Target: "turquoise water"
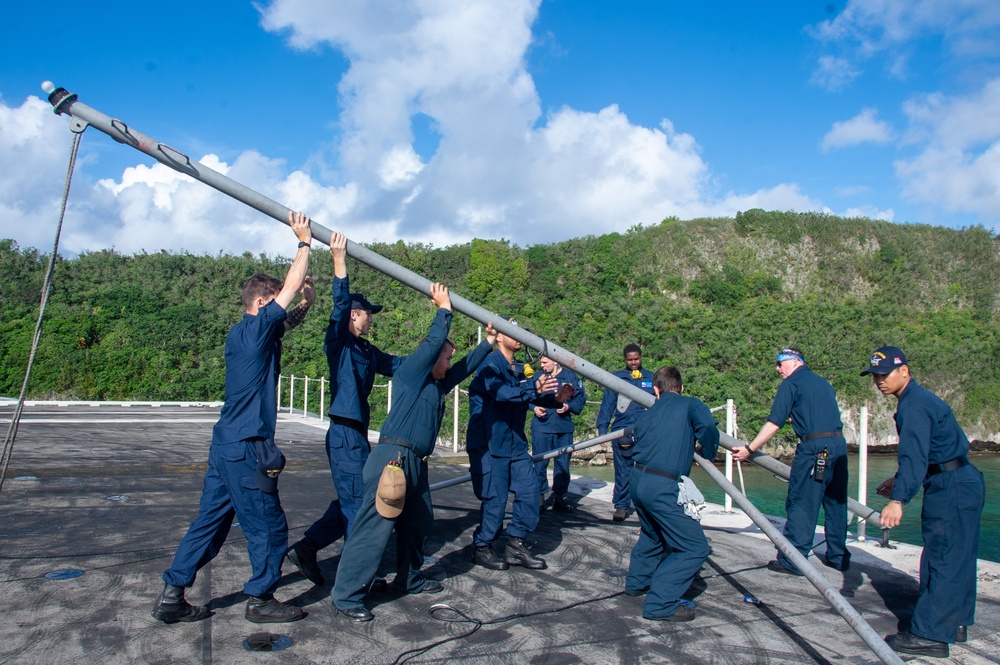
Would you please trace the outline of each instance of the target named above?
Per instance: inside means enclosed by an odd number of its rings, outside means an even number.
[[[1000,475],[1000,455],[971,455],[970,460],[986,477],[986,503],[981,523],[979,558],[1000,562],[1000,498],[993,490]],[[783,517],[787,484],[755,465],[743,464],[743,472],[747,496],[763,513]],[[868,505],[879,511],[887,501],[875,494],[875,489],[881,482],[895,473],[897,467],[895,456],[869,456],[868,483]],[[891,532],[890,539],[922,546],[920,531],[920,516],[922,497],[922,491],[904,509],[903,522]],[[692,472],[692,478],[710,503],[724,504],[725,495],[721,488],[697,465]],[[613,470],[610,465],[602,467],[573,466],[570,472],[613,482]],[[858,495],[857,454],[850,457],[850,495],[856,499]],[[881,527],[868,524],[866,535],[870,538],[881,539]],[[734,463],[733,483],[740,488],[738,471]],[[724,462],[718,461],[716,467],[724,472]],[[851,532],[856,532],[856,522],[850,525]]]

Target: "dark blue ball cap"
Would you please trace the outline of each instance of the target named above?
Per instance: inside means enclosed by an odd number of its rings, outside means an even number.
[[[362,309],[367,310],[374,314],[379,312],[383,309],[383,305],[373,305],[362,293],[350,293],[351,303],[351,309]]]
[[[908,364],[904,353],[900,348],[893,346],[882,346],[871,355],[868,368],[861,372],[861,376],[872,374],[886,375],[890,373],[898,367]]]

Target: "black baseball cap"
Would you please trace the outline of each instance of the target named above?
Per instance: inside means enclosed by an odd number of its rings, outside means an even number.
[[[362,309],[367,310],[374,314],[379,312],[383,309],[383,305],[378,305],[372,304],[362,293],[350,293],[351,305],[351,309]]]
[[[872,374],[885,375],[890,373],[898,367],[908,364],[904,353],[900,348],[893,346],[882,346],[871,355],[868,368],[861,372],[861,376]]]

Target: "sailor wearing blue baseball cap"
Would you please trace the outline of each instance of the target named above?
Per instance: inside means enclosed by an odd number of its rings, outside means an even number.
[[[363,471],[370,452],[368,429],[370,418],[369,396],[374,385],[375,374],[392,377],[405,358],[383,352],[366,339],[372,325],[372,315],[382,310],[382,305],[374,305],[361,293],[351,292],[346,261],[347,238],[342,234],[333,232],[329,246],[334,266],[332,290],[334,304],[324,338],[324,348],[331,376],[329,416],[330,424],[326,437],[326,449],[337,498],[332,499],[324,514],[306,530],[304,537],[289,548],[286,555],[304,576],[316,585],[322,585],[326,582],[318,563],[318,552],[342,537],[349,537],[363,498]],[[384,580],[377,580],[376,585],[384,585]]]
[[[897,652],[935,657],[948,657],[950,643],[967,640],[967,629],[974,621],[976,594],[978,541],[985,489],[983,475],[968,461],[969,442],[949,406],[940,398],[918,384],[912,377],[905,354],[896,346],[882,346],[871,355],[868,366],[860,375],[871,375],[875,386],[883,395],[895,395],[898,400],[895,420],[899,441],[897,453],[899,467],[895,476],[882,483],[876,491],[890,500],[881,513],[882,527],[895,527],[902,521],[904,504],[909,502],[923,485],[924,493],[921,526],[924,543],[920,572],[920,594],[913,612],[910,630],[886,637],[886,642]]]

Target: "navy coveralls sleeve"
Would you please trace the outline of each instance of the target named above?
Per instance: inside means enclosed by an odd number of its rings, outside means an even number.
[[[603,435],[608,433],[614,411],[617,398],[617,394],[609,389],[605,389],[599,409],[596,424],[597,430],[599,435]]]
[[[800,440],[793,460],[786,499],[786,521],[783,534],[804,557],[808,557],[814,543],[820,506],[824,509],[825,520],[826,561],[833,568],[844,571],[849,567],[850,553],[846,548],[848,471],[846,441],[841,433],[842,423],[835,390],[828,382],[803,364],[783,380],[778,389],[767,421],[781,428],[790,416],[793,429]],[[815,480],[814,471],[817,459],[825,451],[826,463],[823,481]],[[787,569],[798,572],[791,560],[778,550],[777,559]]]
[[[442,381],[437,381],[429,374],[437,362],[447,337],[453,313],[441,307],[437,312],[428,335],[415,352],[402,363],[395,376],[396,394],[391,411],[382,427],[380,441],[371,454],[364,470],[364,496],[354,532],[344,545],[334,587],[331,593],[335,607],[345,609],[361,606],[368,585],[374,577],[393,529],[397,532],[396,577],[393,585],[401,592],[420,593],[427,581],[421,573],[424,540],[433,526],[433,512],[428,481],[426,459],[433,451],[443,415],[445,398],[452,388],[470,375],[491,349],[486,340],[450,369]],[[396,519],[388,519],[379,514],[374,504],[379,480],[386,463],[398,459],[406,479],[406,494],[402,513]]]
[[[924,543],[920,569],[920,594],[913,612],[911,630],[916,635],[939,642],[954,643],[958,625],[970,626],[974,623],[977,576],[978,544],[985,489],[983,475],[967,460],[968,440],[949,406],[941,399],[911,379],[899,397],[895,419],[899,436],[898,455],[899,468],[890,498],[908,502],[922,486],[924,490],[921,518],[921,526]]]
[[[284,332],[285,310],[273,300],[253,315],[248,314],[228,332],[225,347],[226,369],[225,401],[213,433],[199,514],[180,543],[171,566],[163,575],[165,583],[190,588],[199,569],[218,555],[236,516],[246,541],[253,574],[243,587],[244,594],[260,597],[273,592],[280,577],[282,560],[287,544],[287,522],[278,497],[276,478],[264,488],[259,478],[260,453],[271,452],[283,459],[273,441],[277,414],[276,385],[280,367],[281,338]]]
[[[687,516],[678,502],[678,478],[690,473],[696,440],[701,442],[703,457],[714,459],[720,437],[717,425],[708,408],[700,400],[670,392],[662,394],[655,404],[639,418],[634,428],[635,438],[631,484],[636,512],[641,526],[640,536],[631,554],[625,592],[637,595],[647,589],[642,616],[653,619],[671,616],[676,612],[681,599],[709,554],[709,545],[699,522]]]

